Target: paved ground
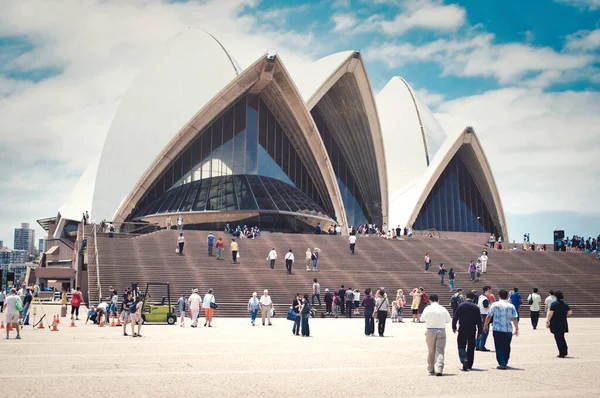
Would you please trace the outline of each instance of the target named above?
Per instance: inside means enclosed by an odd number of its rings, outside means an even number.
[[[460,372],[455,338],[450,331],[446,355],[445,376],[432,378],[426,371],[424,324],[393,324],[388,321],[385,338],[363,336],[363,319],[311,319],[312,338],[293,337],[290,321],[276,317],[273,327],[251,326],[248,319],[215,319],[213,328],[196,328],[160,325],[142,327],[143,338],[124,337],[120,328],[101,328],[79,321],[76,328],[69,328],[65,317],[59,332],[27,329],[22,333],[23,340],[0,340],[0,351],[3,364],[0,368],[0,397],[7,397],[10,390],[21,392],[26,396],[52,393],[68,397],[104,396],[170,397],[174,396],[251,397],[259,396],[294,397],[372,396],[393,397],[399,396],[522,397],[527,396],[600,397],[600,356],[600,343],[597,339],[600,319],[570,319],[571,332],[567,336],[570,358],[558,359],[553,337],[546,329],[532,331],[527,319],[522,321],[521,335],[513,339],[511,370],[496,370],[494,353],[476,353],[474,372]],[[487,347],[493,349],[491,338]],[[51,313],[57,306],[46,309]]]

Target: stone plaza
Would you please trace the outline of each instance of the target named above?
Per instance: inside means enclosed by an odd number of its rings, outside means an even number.
[[[249,319],[231,318],[215,318],[213,328],[190,328],[189,318],[185,327],[162,325],[144,325],[141,330],[142,338],[124,337],[121,328],[86,324],[83,315],[72,329],[67,318],[62,318],[58,333],[26,327],[21,340],[1,339],[0,350],[4,363],[0,370],[0,396],[6,397],[18,392],[26,395],[57,394],[66,397],[117,396],[134,395],[140,397],[208,396],[217,397],[291,397],[378,396],[389,397],[412,396],[478,397],[515,396],[600,397],[600,381],[593,376],[600,368],[600,343],[597,338],[600,319],[570,319],[571,332],[567,336],[570,357],[558,360],[553,335],[545,329],[532,330],[529,319],[521,319],[519,336],[513,338],[510,370],[497,370],[494,352],[476,353],[473,371],[462,373],[456,347],[456,339],[449,324],[444,373],[442,377],[429,376],[426,367],[425,325],[408,322],[402,324],[387,322],[385,338],[364,336],[364,319],[311,319],[311,338],[292,336],[292,323],[278,315],[271,326],[251,326]],[[49,305],[44,308],[51,318],[59,307]],[[493,350],[493,340],[490,336],[487,346]]]

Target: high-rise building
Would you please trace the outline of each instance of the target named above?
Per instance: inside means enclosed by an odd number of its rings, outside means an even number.
[[[0,248],[3,248],[4,246],[4,244],[2,240],[0,240]]]
[[[42,252],[44,252],[44,239],[42,238],[38,240],[38,251],[41,255]]]
[[[33,255],[35,250],[35,231],[32,229],[30,229],[30,223],[22,223],[20,228],[15,228],[14,237],[14,250],[25,250],[29,255]]]

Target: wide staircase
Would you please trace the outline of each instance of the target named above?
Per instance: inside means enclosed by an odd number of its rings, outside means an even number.
[[[405,315],[410,316],[410,290],[422,285],[429,294],[439,294],[441,304],[449,306],[451,295],[447,286],[442,287],[437,271],[440,261],[456,272],[455,287],[480,292],[483,286],[490,285],[496,296],[499,289],[509,290],[518,287],[523,297],[522,317],[530,312],[526,299],[532,288],[537,287],[544,299],[551,289],[562,290],[577,317],[600,317],[600,308],[595,301],[600,292],[600,277],[597,271],[600,263],[589,254],[558,252],[490,251],[487,271],[478,282],[471,282],[468,270],[469,262],[480,255],[482,246],[456,240],[420,237],[410,240],[390,241],[374,237],[358,236],[355,255],[350,255],[347,237],[341,236],[297,234],[265,234],[255,239],[237,239],[241,257],[237,264],[232,264],[229,248],[231,236],[218,233],[225,241],[224,262],[207,255],[207,231],[184,231],[186,244],[183,257],[176,254],[178,231],[162,230],[142,236],[111,238],[100,232],[97,237],[99,266],[90,275],[90,292],[96,285],[96,272],[99,272],[103,298],[108,295],[108,287],[112,286],[120,293],[134,282],[145,287],[145,282],[169,282],[171,287],[171,300],[173,305],[182,292],[187,297],[193,288],[198,288],[202,295],[212,287],[219,307],[214,316],[240,317],[247,316],[247,303],[252,293],[268,289],[275,304],[276,311],[283,317],[296,292],[311,294],[313,278],[319,278],[322,301],[325,287],[337,292],[341,285],[364,292],[365,288],[385,287],[390,297],[395,297],[396,289],[403,289],[407,299]],[[305,265],[305,249],[320,247],[319,272],[307,272]],[[291,248],[296,258],[292,276],[285,272],[284,256]],[[278,253],[275,270],[270,270],[266,257],[273,247]],[[424,274],[423,257],[428,251],[432,259],[432,269]],[[159,301],[167,292],[156,289],[151,294],[153,303]]]

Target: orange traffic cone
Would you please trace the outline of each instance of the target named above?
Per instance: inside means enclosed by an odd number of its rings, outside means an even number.
[[[52,331],[58,331],[57,324],[58,326],[57,317],[56,315],[55,315],[51,330]]]
[[[111,315],[111,320],[110,325],[111,327],[115,327],[116,326],[114,314],[112,317]]]
[[[44,329],[43,318],[43,316],[39,323],[38,329]]]
[[[0,323],[0,329],[5,329],[4,323],[2,320]]]
[[[75,320],[73,316],[71,318],[71,323],[69,327],[76,327],[75,322]]]
[[[59,315],[56,315],[56,321],[57,325],[60,325],[60,319]]]
[[[117,313],[117,321],[116,326],[122,326],[122,324],[120,319],[120,315],[121,314]]]
[[[105,317],[101,316],[100,323],[99,322],[99,327],[103,327],[105,326],[104,322],[104,318]]]

